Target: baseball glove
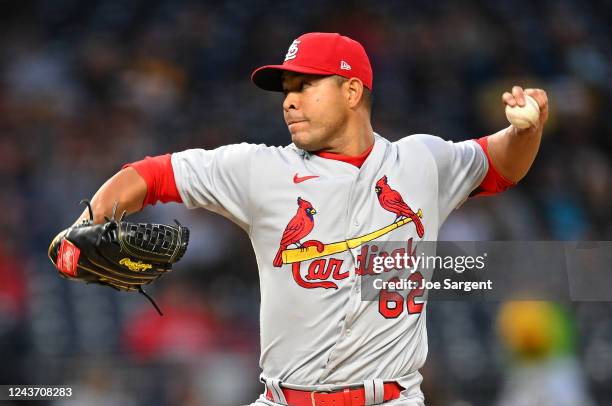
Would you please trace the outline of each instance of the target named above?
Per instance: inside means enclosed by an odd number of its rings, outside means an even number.
[[[138,291],[147,297],[161,315],[161,311],[152,299],[144,292],[143,285],[149,284],[171,270],[172,265],[182,257],[188,245],[189,230],[175,221],[178,226],[147,223],[132,223],[125,221],[125,210],[119,220],[115,219],[117,204],[115,204],[111,220],[105,216],[106,223],[102,224],[93,224],[93,213],[89,201],[82,200],[88,206],[90,219],[61,231],[51,242],[48,253],[50,259],[62,277],[108,286],[121,291]]]

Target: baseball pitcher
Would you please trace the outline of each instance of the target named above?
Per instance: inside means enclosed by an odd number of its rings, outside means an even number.
[[[291,42],[282,64],[256,68],[250,79],[263,90],[283,92],[282,111],[293,143],[282,148],[248,144],[228,145],[212,150],[192,149],[127,164],[98,190],[91,202],[91,215],[85,210],[76,224],[91,216],[90,226],[107,223],[115,211],[131,213],[156,202],[183,202],[189,209],[203,208],[219,213],[239,225],[250,236],[257,260],[261,290],[261,380],[265,388],[253,405],[424,405],[419,371],[427,356],[427,342],[424,292],[417,288],[393,302],[361,300],[362,275],[367,274],[373,247],[368,251],[367,242],[405,241],[408,245],[437,240],[438,231],[449,214],[470,196],[494,194],[504,191],[524,177],[535,158],[548,114],[547,96],[543,90],[515,87],[501,97],[507,107],[525,106],[528,95],[537,101],[540,113],[536,121],[524,129],[512,125],[492,135],[475,140],[453,143],[428,134],[415,134],[392,143],[373,130],[370,119],[374,75],[366,51],[359,42],[335,33],[307,33]],[[56,265],[64,263],[59,249],[50,256]],[[70,238],[70,232],[56,236],[55,246]],[[423,278],[417,270],[410,279]],[[180,226],[171,235],[182,236]],[[73,268],[69,277],[79,279]]]

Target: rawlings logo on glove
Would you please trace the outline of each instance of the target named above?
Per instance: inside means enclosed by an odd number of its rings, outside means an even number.
[[[172,265],[183,256],[187,248],[189,237],[189,230],[181,225],[175,220],[177,226],[151,223],[132,223],[124,221],[125,210],[119,220],[115,220],[116,204],[111,219],[107,218],[104,224],[93,224],[93,213],[89,201],[82,200],[88,206],[90,219],[62,231],[54,238],[49,247],[48,256],[63,277],[108,286],[121,291],[138,291],[147,297],[161,315],[161,311],[152,299],[147,295],[142,286],[151,283],[172,269]]]
[[[124,258],[119,261],[119,265],[123,265],[130,270],[134,272],[143,271],[147,270],[152,268],[152,264],[147,264],[140,262],[142,261],[134,262],[132,261],[128,258]]]

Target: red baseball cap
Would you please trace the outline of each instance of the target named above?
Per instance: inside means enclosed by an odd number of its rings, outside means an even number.
[[[303,34],[290,45],[282,65],[268,65],[260,67],[252,73],[251,79],[255,85],[265,90],[276,91],[283,91],[281,76],[284,71],[288,71],[305,74],[326,75],[338,75],[348,78],[354,77],[359,78],[368,89],[372,90],[373,74],[369,59],[363,46],[358,42],[348,37],[335,33],[322,33],[316,32]]]

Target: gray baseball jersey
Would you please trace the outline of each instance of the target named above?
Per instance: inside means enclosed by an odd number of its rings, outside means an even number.
[[[376,133],[373,149],[360,168],[348,163],[313,155],[292,145],[280,147],[246,144],[228,145],[212,150],[193,149],[173,154],[171,159],[177,187],[183,201],[188,208],[202,207],[226,216],[246,231],[251,239],[258,264],[261,294],[260,324],[262,380],[267,383],[305,390],[327,390],[366,383],[372,380],[396,381],[406,389],[403,395],[420,398],[421,369],[427,354],[425,302],[418,294],[405,296],[406,304],[398,310],[381,307],[379,302],[361,300],[361,276],[367,268],[368,253],[364,252],[364,242],[371,239],[413,242],[436,240],[439,228],[452,210],[460,205],[481,182],[488,170],[487,158],[481,147],[474,141],[453,143],[430,135],[416,134],[392,143]]]

